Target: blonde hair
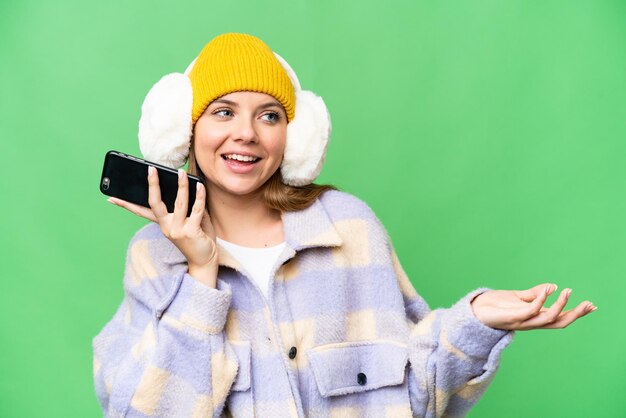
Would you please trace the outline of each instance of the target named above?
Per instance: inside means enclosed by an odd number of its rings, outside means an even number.
[[[279,167],[263,186],[263,198],[264,202],[269,208],[284,212],[297,211],[305,209],[312,205],[323,193],[329,190],[336,190],[336,187],[329,185],[324,185],[310,184],[302,186],[291,186],[283,183]],[[194,145],[194,139],[192,135],[190,147],[188,165],[188,172],[201,178],[206,186],[206,180],[195,158]]]

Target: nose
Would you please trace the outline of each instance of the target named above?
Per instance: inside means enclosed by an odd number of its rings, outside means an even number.
[[[250,142],[258,142],[258,136],[254,125],[254,121],[250,118],[242,117],[238,119],[236,124],[235,131],[233,135],[233,139],[237,141]]]

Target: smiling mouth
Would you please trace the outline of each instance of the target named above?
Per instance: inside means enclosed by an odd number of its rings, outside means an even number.
[[[239,165],[243,166],[248,165],[252,165],[261,160],[261,158],[256,156],[231,153],[232,154],[223,154],[222,157],[225,161],[231,164]]]

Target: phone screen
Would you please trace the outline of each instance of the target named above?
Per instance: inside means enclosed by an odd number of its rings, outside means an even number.
[[[174,210],[174,206],[178,187],[178,177],[177,170],[154,163],[116,151],[110,151],[106,154],[100,183],[100,189],[103,194],[143,206],[149,208],[148,197],[148,167],[153,166],[157,169],[162,200],[171,214]],[[189,216],[195,199],[197,183],[201,181],[198,177],[188,174],[189,184],[189,199],[187,216]]]

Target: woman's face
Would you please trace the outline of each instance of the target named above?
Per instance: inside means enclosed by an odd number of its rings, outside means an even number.
[[[197,164],[204,174],[209,189],[216,187],[230,194],[241,196],[256,192],[272,175],[280,167],[285,149],[287,128],[286,114],[281,104],[272,96],[263,93],[243,91],[231,93],[214,100],[197,121],[194,128],[194,151]]]

